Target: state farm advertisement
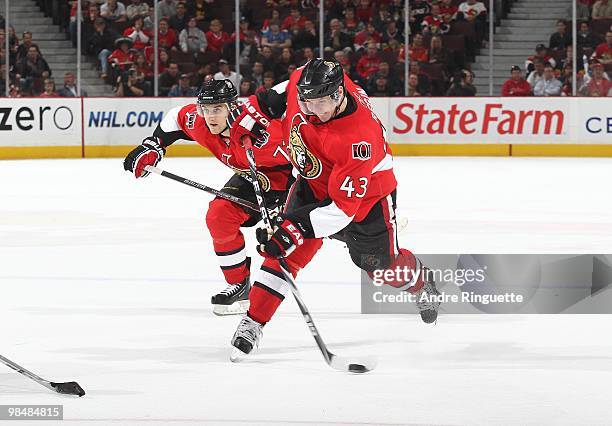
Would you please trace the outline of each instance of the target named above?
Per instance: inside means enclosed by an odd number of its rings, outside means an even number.
[[[553,99],[527,98],[514,99],[510,98],[406,98],[398,99],[390,98],[389,103],[389,140],[393,142],[422,143],[559,143],[568,142],[576,126],[572,119],[573,112],[569,100],[560,98]]]

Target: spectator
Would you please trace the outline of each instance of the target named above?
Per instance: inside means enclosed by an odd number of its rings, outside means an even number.
[[[429,58],[428,56],[428,52],[427,48],[423,44],[423,34],[415,34],[413,37],[413,44],[409,47],[409,51],[410,59],[419,62],[428,62]]]
[[[401,44],[404,40],[404,36],[402,32],[397,27],[396,21],[391,21],[387,23],[386,28],[382,35],[382,42],[385,44],[391,44],[393,40]]]
[[[419,93],[424,96],[430,94],[432,85],[431,81],[429,77],[421,68],[419,62],[411,61],[409,65],[409,69],[411,74],[416,74],[418,82],[417,87]]]
[[[257,56],[257,61],[261,62],[264,68],[264,72],[273,70],[275,65],[275,61],[271,47],[267,46],[263,46],[261,50],[261,54]]]
[[[19,86],[15,84],[10,84],[9,87],[9,92],[8,97],[11,98],[20,98],[22,97],[21,90]]]
[[[33,37],[30,31],[23,32],[22,43],[18,47],[16,51],[16,62],[26,57],[30,47],[34,47],[38,50],[39,54],[41,53],[37,44],[33,43]]]
[[[525,63],[526,72],[531,73],[534,69],[534,62],[539,59],[543,64],[550,63],[554,67],[556,67],[556,63],[555,59],[548,55],[546,46],[543,44],[538,44],[536,47],[536,54],[532,56],[528,57]]]
[[[121,73],[117,80],[116,93],[116,97],[141,97],[145,95],[145,84],[143,78],[138,78],[138,74],[136,68],[130,68],[127,72]]]
[[[272,88],[274,86],[275,82],[274,76],[273,72],[269,71],[268,71],[264,73],[263,85],[257,88],[255,92],[255,94],[261,93]]]
[[[609,93],[612,88],[612,84],[609,80],[605,78],[604,73],[604,66],[600,63],[596,62],[591,65],[593,74],[591,78],[581,87],[580,92],[581,96],[596,97],[604,97],[609,96]]]
[[[43,86],[43,92],[38,96],[44,98],[51,97],[55,97],[59,96],[55,89],[55,84],[53,79],[52,79],[46,78],[48,79],[44,79]]]
[[[135,56],[134,63],[134,67],[139,75],[144,75],[145,80],[152,81],[153,79],[153,69],[151,64],[147,61],[144,52],[138,52]]]
[[[371,22],[373,15],[373,6],[370,0],[360,0],[358,3],[355,11],[357,18],[360,22],[367,23]]]
[[[209,30],[206,34],[208,45],[208,50],[221,53],[225,44],[230,40],[229,36],[226,32],[222,31],[223,26],[220,20],[215,19],[210,22]]]
[[[176,15],[178,7],[176,0],[159,0],[157,4],[158,10],[158,15],[160,19],[163,18],[170,19]],[[174,28],[178,31],[182,30],[182,27],[180,30],[176,27],[172,26]],[[182,3],[184,9],[184,3]]]
[[[245,41],[249,32],[249,22],[244,16],[240,18],[239,27],[239,37],[241,42]],[[236,32],[233,32],[230,38],[230,42],[234,43],[236,38]]]
[[[577,43],[578,47],[583,48],[590,48],[594,49],[600,42],[599,37],[591,32],[588,22],[581,22],[579,28],[577,35]]]
[[[422,96],[418,89],[418,78],[417,74],[412,73],[409,75],[408,84],[408,93],[405,95],[411,97],[415,97]]]
[[[115,39],[115,34],[110,31],[106,26],[106,21],[102,18],[97,18],[94,27],[94,32],[87,41],[87,47],[86,49],[87,53],[94,56],[98,59],[101,71],[100,77],[103,79],[107,78],[109,70],[108,69],[109,64],[108,59],[111,54],[111,50]]]
[[[430,14],[431,10],[430,4],[425,0],[416,0],[411,3],[409,19],[410,33],[415,34],[420,33],[421,29],[422,22],[425,17]]]
[[[228,61],[224,59],[219,59],[218,66],[219,70],[214,76],[214,80],[220,80],[229,79],[235,87],[238,87],[242,78],[242,76],[236,72],[231,70]]]
[[[115,40],[115,44],[116,48],[111,54],[108,58],[109,63],[110,63],[115,67],[117,71],[124,71],[130,68],[134,61],[133,53],[130,49],[133,43],[131,39],[126,37],[122,37]]]
[[[484,4],[475,0],[466,0],[458,6],[457,19],[464,20],[474,25],[474,28],[478,38],[476,42],[480,43],[484,40],[487,27],[486,23],[487,15],[487,10]]]
[[[561,96],[562,83],[555,77],[553,68],[550,64],[546,64],[544,68],[544,73],[543,78],[538,81],[533,87],[534,96]]]
[[[389,22],[394,22],[388,9],[388,5],[384,4],[380,4],[377,9],[372,19],[374,25],[379,33],[383,33]]]
[[[185,3],[182,2],[177,4],[172,15],[168,18],[169,26],[174,29],[178,33],[184,30],[187,26],[189,20],[189,16],[187,15]]]
[[[177,84],[180,76],[178,64],[175,62],[169,62],[167,69],[159,76],[159,96],[167,96],[171,88],[176,84]]]
[[[375,45],[369,45],[367,48],[367,53],[361,57],[357,64],[356,69],[360,76],[365,80],[372,74],[377,72],[380,64],[381,60],[378,55],[378,50]]]
[[[301,66],[314,59],[315,59],[315,56],[313,48],[309,47],[307,47],[303,49],[302,54],[303,57],[301,62],[299,65]]]
[[[247,97],[253,95],[255,92],[255,86],[253,82],[247,79],[242,79],[239,89],[239,97]]]
[[[461,70],[456,73],[451,82],[451,86],[448,90],[446,94],[448,96],[465,97],[472,96],[476,96],[476,89],[473,83],[474,74],[468,70]]]
[[[158,29],[159,27],[158,38],[158,43],[159,47],[169,50],[177,50],[178,38],[177,34],[175,30],[169,27],[169,22],[167,18],[162,18],[159,22]]]
[[[279,81],[288,81],[292,74],[297,68],[297,65],[294,63],[291,64],[290,63],[287,69],[287,72],[279,77],[278,80]]]
[[[318,45],[318,34],[313,22],[309,20],[305,20],[304,29],[302,29],[295,35],[292,38],[291,44],[294,49],[297,50],[308,48],[315,49]]]
[[[188,10],[187,12],[190,17],[195,17],[198,23],[202,22],[206,20],[209,14],[208,7],[205,0],[196,0],[188,4]]]
[[[565,50],[566,46],[572,45],[572,36],[566,31],[567,25],[564,20],[557,20],[557,31],[550,36],[549,44],[549,48],[556,50]]]
[[[400,90],[397,79],[391,71],[389,64],[385,61],[381,61],[378,68],[378,71],[373,74],[368,78],[367,83],[366,91],[368,94],[373,93],[377,91],[377,78],[384,77],[386,83],[385,88],[388,94],[384,96],[396,96],[400,94]],[[382,96],[381,94],[376,96]]]
[[[455,19],[458,11],[458,7],[453,4],[453,0],[443,0],[440,4],[440,13],[444,20],[444,22],[449,23]]]
[[[133,22],[133,26],[125,29],[122,35],[132,40],[134,48],[138,50],[143,50],[147,46],[148,46],[153,37],[153,35],[150,31],[143,28],[144,24],[144,20],[141,16],[137,16]]]
[[[115,0],[107,0],[100,8],[100,15],[105,19],[112,22],[125,22],[127,18],[126,11],[124,4]]]
[[[565,56],[560,62],[559,69],[562,70],[567,66],[568,66],[572,67],[573,59],[573,49],[572,45],[570,45],[566,47],[566,51]],[[583,60],[584,59],[579,56],[577,58],[577,70],[579,71],[584,69],[584,65]]]
[[[212,65],[209,63],[201,63],[196,73],[193,73],[190,81],[190,85],[197,88],[201,86],[205,81],[208,75],[210,75],[210,79],[213,80],[212,69]]]
[[[160,50],[159,48],[158,67],[158,74],[160,74],[164,72],[167,68],[170,62],[170,58],[168,53],[166,49],[161,48]],[[152,62],[150,58],[148,62]]]
[[[290,13],[283,21],[281,26],[281,30],[289,30],[296,23],[301,30],[305,28],[306,17],[302,16],[298,8],[294,7],[295,8],[291,8]]]
[[[48,64],[41,56],[37,47],[33,45],[31,45],[28,50],[27,55],[16,64],[16,77],[20,82],[23,91],[32,93],[33,95],[40,92],[42,87],[42,79],[47,78],[51,76],[51,71]]]
[[[295,63],[292,52],[290,48],[283,48],[280,56],[273,70],[276,78],[279,81],[284,81],[280,77],[288,73],[288,69],[290,65]]]
[[[561,92],[561,96],[572,96],[573,94],[572,86],[573,80],[572,76],[573,74],[572,64],[566,64],[563,68],[559,79],[562,85]],[[581,84],[577,84],[579,88]],[[577,82],[578,83],[578,79]]]
[[[612,1],[608,0],[598,0],[593,4],[592,13],[592,19],[595,20],[609,19],[612,18]]]
[[[527,81],[533,89],[539,81],[544,78],[544,73],[545,65],[550,65],[550,62],[545,62],[539,58],[534,60],[534,70],[527,76]]]
[[[273,49],[280,49],[286,47],[291,47],[291,36],[287,31],[283,30],[281,31],[278,23],[273,21],[270,25],[270,29],[262,34],[262,46],[267,46]]]
[[[430,42],[429,63],[436,64],[440,64],[444,66],[444,72],[448,75],[452,74],[455,66],[454,62],[453,57],[450,51],[443,46],[442,39],[440,36],[433,36]]]
[[[57,91],[59,96],[64,97],[78,97],[78,93],[76,85],[76,79],[74,73],[70,72],[65,72],[63,78],[63,86]],[[87,93],[81,89],[81,96],[87,96]]]
[[[98,7],[94,4],[88,6],[88,8],[83,21],[82,28],[83,40],[88,41],[95,31],[95,24],[97,19],[101,19]]]
[[[522,73],[520,67],[515,65],[511,69],[511,77],[503,85],[501,89],[501,96],[531,96],[531,87],[527,81],[522,77]]]
[[[354,39],[354,50],[357,52],[366,47],[366,45],[374,44],[375,46],[380,47],[382,39],[371,22],[366,25],[366,28],[358,33],[356,35]]]
[[[262,34],[266,32],[270,29],[270,25],[272,22],[276,22],[276,23],[280,22],[280,13],[278,9],[272,9],[271,12],[271,17],[264,20],[261,30]]]
[[[351,38],[351,39],[355,37],[356,33],[360,30],[360,23],[355,14],[354,8],[350,7],[345,9],[343,23],[344,30]]]
[[[197,96],[197,91],[195,88],[190,86],[190,78],[189,74],[181,74],[178,84],[174,85],[168,93],[168,97],[193,97]]]
[[[239,42],[240,47],[239,62],[241,66],[249,66],[256,60],[258,53],[258,48],[256,40],[254,31],[248,31],[245,35],[245,39]],[[225,48],[225,52],[223,56],[231,58],[235,57],[235,42],[231,42],[226,44]]]
[[[325,47],[333,51],[349,49],[353,46],[352,39],[345,31],[343,31],[341,22],[337,19],[332,19],[329,24],[330,29],[325,38],[324,43]]]
[[[605,37],[606,41],[598,45],[593,55],[593,56],[600,64],[607,65],[612,64],[612,30],[607,32]]]
[[[436,3],[434,3],[431,8],[431,14],[424,18],[421,25],[423,34],[438,35],[449,33],[450,27],[444,20],[444,18],[441,14],[439,5]]]
[[[589,21],[591,18],[591,13],[590,8],[591,0],[576,0],[576,14],[578,22],[583,21]],[[573,7],[571,3],[566,10],[566,16],[572,16],[573,12]]]
[[[264,67],[262,63],[256,60],[253,64],[251,72],[251,80],[254,85],[254,88],[257,88],[263,85],[264,71]]]
[[[181,49],[184,53],[194,53],[192,54],[203,53],[206,51],[208,44],[208,40],[204,32],[197,27],[197,20],[193,17],[189,19],[187,28],[182,30],[179,36],[179,41]]]
[[[149,5],[141,0],[131,0],[131,4],[127,6],[126,11],[126,16],[128,20],[132,20],[139,16],[144,19],[149,13]]]

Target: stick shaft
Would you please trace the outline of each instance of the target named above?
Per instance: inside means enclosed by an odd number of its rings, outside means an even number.
[[[241,198],[231,195],[186,178],[177,175],[153,166],[145,166],[146,171],[162,176],[208,193],[235,203],[256,212],[260,211],[257,205]]]
[[[0,355],[0,361],[6,365],[10,368],[27,377],[45,387],[51,390],[56,391],[52,386],[50,381],[44,379],[15,363],[4,356]]]

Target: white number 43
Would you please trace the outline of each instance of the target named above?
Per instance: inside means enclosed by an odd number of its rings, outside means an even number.
[[[350,176],[346,176],[339,190],[346,191],[347,195],[347,198],[351,198],[355,191],[355,197],[360,198],[364,197],[367,189],[368,179],[364,177],[359,178],[361,192],[356,192],[354,185],[353,180]]]

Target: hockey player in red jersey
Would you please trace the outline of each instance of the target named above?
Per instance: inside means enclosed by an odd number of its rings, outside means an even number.
[[[128,154],[124,162],[125,170],[132,172],[136,178],[144,177],[150,174],[143,169],[147,165],[155,166],[163,157],[168,147],[178,139],[193,140],[211,151],[214,156],[235,173],[221,190],[254,203],[255,197],[248,172],[248,164],[244,148],[238,143],[230,140],[229,126],[231,122],[232,113],[239,111],[236,89],[229,80],[213,80],[204,84],[200,90],[196,103],[174,108],[167,112],[161,122],[150,137],[145,138],[143,142]],[[255,225],[260,219],[259,214],[224,199],[216,198],[210,202],[206,217],[206,223],[213,240],[213,246],[220,266],[228,285],[225,289],[212,297],[213,313],[223,315],[247,312],[250,287],[250,260],[247,256],[244,237],[240,228]],[[251,115],[255,117],[253,124],[257,124],[256,146],[260,185],[265,192],[267,204],[272,208],[283,204],[289,187],[293,181],[290,164],[284,155],[279,155],[278,150],[281,143],[280,120],[267,120],[262,114],[256,114],[253,109]]]
[[[299,175],[290,192],[284,210],[275,220],[276,225],[272,236],[264,229],[257,229],[260,253],[267,257],[268,267],[266,274],[254,277],[261,291],[266,291],[266,297],[256,301],[251,298],[250,308],[233,336],[233,360],[239,360],[257,346],[262,334],[262,327],[270,320],[289,289],[280,268],[278,257],[304,250],[308,242],[332,235],[341,235],[346,242],[351,259],[357,266],[371,274],[376,271],[400,268],[411,273],[406,278],[386,280],[386,284],[415,294],[422,321],[429,323],[436,321],[439,303],[429,296],[438,294],[435,284],[419,260],[410,251],[398,247],[395,215],[397,182],[394,175],[391,150],[385,139],[385,130],[373,111],[366,93],[343,74],[342,67],[337,62],[315,59],[292,74],[290,80],[257,96],[258,107],[271,119],[282,117],[283,136],[288,149],[287,154]],[[249,124],[253,120],[248,111],[244,111],[231,128],[232,138],[237,140],[246,136],[253,136]]]

